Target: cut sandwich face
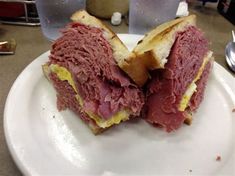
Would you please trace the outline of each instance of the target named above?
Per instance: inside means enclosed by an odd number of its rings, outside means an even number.
[[[197,91],[197,84],[196,84],[200,79],[202,77],[203,71],[204,71],[207,64],[211,61],[212,57],[212,53],[213,52],[209,51],[204,58],[203,62],[200,68],[199,69],[199,70],[196,77],[194,79],[189,85],[187,88],[180,101],[178,109],[180,111],[185,111],[185,110],[188,106],[191,98],[193,94]],[[204,74],[203,76],[205,76]]]
[[[109,127],[122,121],[128,120],[132,116],[138,116],[144,103],[144,97],[142,91],[134,84],[130,80],[125,74],[117,65],[114,55],[112,46],[106,38],[102,29],[78,23],[71,23],[63,32],[63,36],[54,42],[48,62],[43,67],[44,72],[49,80],[51,81],[57,92],[57,104],[59,111],[68,108],[72,110],[76,113],[87,123],[94,133],[100,132]]]
[[[205,38],[200,30],[194,26],[188,26],[185,31],[178,32],[173,45],[167,58],[167,62],[164,69],[156,70],[151,74],[152,78],[148,85],[147,102],[146,104],[147,110],[146,120],[151,123],[160,125],[165,128],[169,132],[178,129],[185,120],[189,117],[191,113],[197,109],[202,100],[205,87],[212,63],[212,53],[208,49],[208,42]]]
[[[72,15],[71,20],[75,22],[79,22],[80,24],[87,25],[93,27],[98,28],[103,30],[103,34],[105,38],[109,43],[111,46],[113,50],[113,55],[116,62],[122,70],[123,64],[127,58],[134,57],[134,54],[127,49],[127,48],[113,31],[102,23],[102,22],[93,16],[88,14],[85,10],[81,10],[76,12]]]

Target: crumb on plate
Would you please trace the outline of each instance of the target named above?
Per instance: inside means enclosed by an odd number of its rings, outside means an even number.
[[[221,156],[218,155],[216,158],[216,161],[221,161]]]

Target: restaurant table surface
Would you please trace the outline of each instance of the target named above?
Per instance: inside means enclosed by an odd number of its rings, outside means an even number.
[[[16,51],[14,55],[0,55],[0,176],[16,176],[21,175],[19,170],[14,163],[12,158],[9,152],[4,134],[3,125],[4,108],[6,99],[8,94],[11,87],[18,75],[22,72],[24,68],[36,58],[43,53],[49,50],[51,43],[43,36],[41,32],[40,27],[31,27],[10,25],[0,24],[0,40],[14,38],[17,42],[17,46]],[[217,12],[216,5],[208,3],[206,7],[202,7],[198,4],[190,4],[190,13],[197,14],[197,23],[200,28],[204,31],[206,36],[211,42],[211,46],[210,46],[214,53],[215,61],[224,67],[231,74],[235,77],[235,74],[230,71],[227,66],[225,60],[224,50],[226,45],[231,39],[231,30],[235,30],[235,26],[233,25]],[[103,21],[107,24],[117,33],[128,33],[128,27],[124,20],[120,26],[112,26],[109,21]]]

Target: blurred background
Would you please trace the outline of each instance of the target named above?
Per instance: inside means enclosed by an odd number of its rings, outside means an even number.
[[[44,35],[50,40],[55,40],[59,35],[59,29],[63,28],[70,20],[71,14],[80,9],[86,9],[91,14],[102,19],[111,25],[115,26],[120,25],[128,27],[129,24],[129,30],[123,30],[123,27],[120,32],[139,34],[143,34],[152,28],[164,22],[177,17],[186,16],[190,13],[199,13],[207,15],[211,15],[212,9],[217,14],[219,13],[231,23],[235,25],[235,1],[231,0],[184,0],[186,1],[178,0],[144,0],[146,1],[138,0],[64,0],[19,0],[0,0],[0,23],[5,24],[35,26],[41,25]]]

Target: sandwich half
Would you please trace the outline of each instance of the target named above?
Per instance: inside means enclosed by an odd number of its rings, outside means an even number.
[[[212,53],[209,49],[207,40],[201,30],[196,27],[196,16],[192,15],[187,17],[177,19],[163,24],[146,34],[145,36],[134,49],[133,53],[137,56],[131,57],[126,61],[124,69],[135,82],[140,86],[145,85],[146,91],[146,100],[144,116],[148,122],[164,127],[169,132],[178,129],[184,121],[190,125],[192,118],[192,113],[197,110],[203,98],[205,88],[212,65],[213,61]],[[136,72],[136,67],[138,67],[138,72]]]
[[[86,11],[82,10],[75,13],[71,18],[74,22],[70,23],[62,32],[63,35],[53,43],[48,62],[42,66],[44,74],[53,85],[57,93],[57,106],[60,111],[68,108],[75,112],[89,127],[96,134],[114,125],[127,120],[132,117],[139,116],[144,103],[144,96],[141,90],[131,80],[120,67],[121,63],[127,58],[132,57],[133,53],[129,52],[125,45],[120,40],[117,36],[100,21],[94,17],[89,15]]]

